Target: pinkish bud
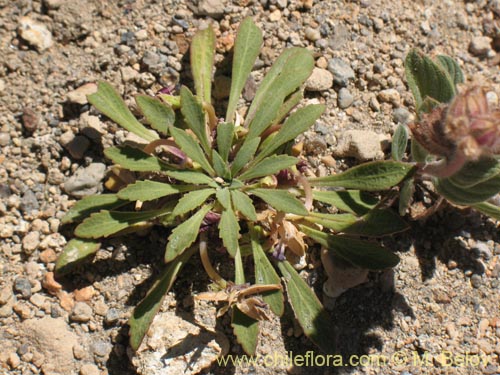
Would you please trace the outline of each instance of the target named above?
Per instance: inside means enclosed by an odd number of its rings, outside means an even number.
[[[419,123],[409,125],[414,138],[431,154],[446,158],[438,164],[429,164],[423,170],[438,177],[448,177],[456,172],[468,161],[478,160],[482,156],[500,153],[500,111],[496,109],[491,109],[486,96],[487,88],[479,86],[472,86],[457,95],[449,105],[440,105],[428,114],[423,114]]]

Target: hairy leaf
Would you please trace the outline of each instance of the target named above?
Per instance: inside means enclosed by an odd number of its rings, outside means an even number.
[[[203,220],[212,207],[211,205],[205,205],[195,214],[190,218],[182,223],[174,229],[168,239],[165,255],[165,262],[169,262],[173,260],[190,246],[197,239],[200,227]]]
[[[117,195],[119,198],[131,201],[149,201],[170,195],[198,189],[199,187],[192,185],[173,185],[161,182],[146,180],[142,181],[138,181],[129,185],[118,192]]]
[[[299,87],[296,91],[290,94],[285,100],[279,109],[277,113],[276,117],[273,121],[273,124],[277,124],[281,123],[300,102],[303,98],[303,92]]]
[[[405,62],[405,68],[407,81],[415,99],[418,112],[420,112],[420,107],[426,97],[430,97],[442,103],[447,103],[455,96],[455,86],[447,71],[441,65],[434,62],[428,57],[416,50],[411,50],[407,56]]]
[[[252,250],[255,268],[255,284],[280,284],[281,282],[280,278],[262,248],[261,242],[255,230],[251,230],[251,238]],[[278,316],[282,315],[284,311],[284,299],[283,292],[279,290],[265,292],[263,295],[264,302],[268,304],[272,312]]]
[[[234,123],[220,123],[217,127],[217,148],[220,155],[225,162],[227,162],[229,154],[230,153],[234,136]]]
[[[231,178],[231,173],[228,166],[227,162],[223,160],[223,159],[218,152],[214,149],[213,148],[212,153],[213,166],[217,176],[218,176],[228,180]]]
[[[211,102],[211,88],[212,74],[214,59],[216,38],[212,27],[210,26],[205,29],[198,31],[193,38],[190,50],[190,56],[191,68],[195,85],[196,93],[204,102],[209,103]]]
[[[101,246],[100,242],[93,240],[74,238],[67,243],[58,258],[55,267],[55,273],[58,275],[64,275],[73,270],[75,266],[86,260],[97,252]]]
[[[258,154],[254,163],[259,161],[271,154],[281,146],[290,141],[295,139],[296,137],[304,132],[311,127],[324,111],[325,107],[324,105],[309,105],[294,112],[287,120],[270,143]]]
[[[117,164],[126,169],[136,172],[157,172],[169,170],[170,167],[157,158],[146,153],[136,148],[128,146],[124,146],[122,147],[113,147],[105,149],[104,153],[113,163]]]
[[[228,105],[226,115],[226,121],[233,121],[234,113],[241,93],[258,55],[263,41],[262,33],[259,28],[255,25],[250,17],[246,17],[240,24],[234,46],[231,86]]]
[[[311,212],[309,216],[305,217],[304,219],[312,223],[319,224],[326,228],[330,229],[336,232],[341,232],[345,230],[356,222],[357,218],[355,215],[349,214],[332,214]]]
[[[365,192],[357,190],[346,190],[344,191],[313,191],[313,196],[314,200],[326,203],[337,208],[342,211],[349,212],[358,215],[363,215],[376,206],[379,202],[377,199]]]
[[[173,216],[177,216],[182,215],[200,206],[207,201],[207,200],[211,195],[215,194],[215,189],[211,188],[206,188],[208,189],[204,189],[192,191],[184,195],[178,202],[172,214]]]
[[[150,211],[130,212],[112,211],[102,210],[98,213],[93,214],[82,222],[75,230],[75,233],[78,237],[96,239],[102,237],[107,237],[123,230],[129,227],[139,223],[154,219],[160,216],[168,214],[172,210],[168,209],[159,209]]]
[[[491,217],[497,220],[500,220],[500,207],[497,206],[493,204],[486,202],[481,202],[483,203],[478,203],[473,205],[474,208],[482,213]]]
[[[300,201],[287,191],[283,190],[261,189],[249,189],[248,191],[249,193],[257,196],[263,200],[278,211],[282,211],[286,213],[291,213],[304,216],[308,215],[308,212],[301,201]]]
[[[248,138],[258,137],[272,122],[276,117],[278,112],[286,97],[297,89],[310,75],[314,67],[314,60],[310,52],[302,48],[292,48],[284,51],[275,62],[261,83],[247,114],[245,121],[245,126],[249,128]]]
[[[434,184],[437,190],[443,197],[452,202],[459,205],[471,205],[479,203],[489,199],[500,192],[500,175],[498,175],[488,180],[468,188],[458,186],[454,184],[452,180],[448,178],[438,179],[434,179]]]
[[[205,113],[202,106],[193,94],[189,90],[189,89],[183,86],[180,91],[181,103],[181,112],[189,128],[191,129],[198,139],[203,149],[207,155],[210,155],[211,146],[208,138],[207,129],[205,121]]]
[[[92,213],[98,211],[102,209],[111,209],[119,207],[129,202],[118,198],[116,194],[100,194],[85,197],[76,203],[66,214],[61,220],[61,223],[64,224],[70,223],[76,221],[80,221],[87,217]]]
[[[299,225],[301,231],[324,247],[333,252],[335,255],[352,264],[359,267],[372,270],[379,270],[393,267],[398,264],[399,260],[398,256],[387,250],[376,243],[343,236],[330,234],[319,231],[303,225]]]
[[[102,113],[127,130],[146,140],[151,141],[158,139],[158,136],[143,126],[134,116],[113,86],[106,82],[99,82],[97,92],[94,93],[88,96],[88,101]]]
[[[172,286],[179,272],[189,259],[196,252],[196,247],[193,247],[177,258],[163,270],[158,279],[141,302],[135,308],[129,320],[129,324],[130,346],[137,351],[150,326],[153,321],[154,317],[158,312],[166,295]]]
[[[243,181],[257,178],[265,176],[269,176],[297,164],[298,159],[294,157],[286,155],[273,155],[264,159],[260,162],[254,165],[237,177]]]
[[[400,194],[399,198],[398,211],[401,216],[404,216],[411,203],[415,187],[415,182],[413,178],[405,180],[401,187]]]
[[[248,219],[252,221],[257,221],[257,217],[255,208],[251,199],[244,193],[238,190],[231,190],[231,197],[233,202],[234,210],[238,211]]]
[[[260,138],[255,138],[250,140],[246,140],[238,151],[232,163],[231,168],[231,172],[234,177],[253,157],[258,147],[260,142]]]
[[[242,313],[235,305],[232,310],[232,324],[233,330],[238,342],[242,347],[245,352],[249,355],[253,355],[255,353],[259,331],[259,326],[258,321]]]
[[[138,95],[135,99],[139,108],[152,128],[164,135],[167,135],[170,127],[175,123],[175,114],[171,107],[158,99],[145,95]]]
[[[408,141],[408,131],[406,125],[399,125],[396,129],[393,136],[391,150],[392,158],[396,161],[401,161],[403,158],[407,147]]]
[[[239,247],[238,240],[240,227],[238,221],[234,212],[230,206],[222,211],[221,218],[219,224],[219,236],[222,240],[224,245],[231,256],[234,258]]]
[[[460,84],[464,82],[464,76],[460,67],[457,61],[448,56],[444,55],[439,55],[435,61],[442,66],[448,73],[452,81],[455,85]]]
[[[198,143],[188,133],[181,129],[176,128],[172,128],[171,133],[174,138],[176,143],[186,155],[199,164],[205,171],[211,175],[215,175],[215,171],[207,159]]]
[[[465,164],[459,171],[449,178],[450,182],[460,187],[469,188],[486,181],[500,174],[500,164],[498,160],[493,158],[483,158],[477,161],[471,161]]]
[[[207,184],[216,188],[217,184],[213,186],[214,182],[212,178],[203,173],[194,171],[184,170],[180,170],[176,171],[169,171],[165,173],[168,176],[177,180],[190,184]]]
[[[409,228],[408,224],[396,213],[389,209],[375,209],[370,211],[350,226],[344,229],[344,233],[370,237],[380,237],[390,235],[408,230]]]
[[[230,192],[228,188],[221,188],[223,189],[218,189],[216,193],[216,197],[218,201],[222,206],[225,210],[231,208],[231,197]]]
[[[278,262],[278,267],[284,279],[287,289],[288,298],[296,317],[306,336],[317,345],[326,353],[330,354],[335,352],[334,341],[335,334],[334,325],[331,318],[313,291],[301,277],[288,261]]]
[[[407,176],[414,171],[415,167],[408,163],[393,161],[375,161],[359,165],[339,174],[323,177],[308,179],[312,186],[342,187],[350,189],[358,189],[368,191],[375,191],[388,189],[402,181]]]

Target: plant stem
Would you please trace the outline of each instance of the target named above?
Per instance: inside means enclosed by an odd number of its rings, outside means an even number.
[[[223,289],[227,288],[227,283],[217,272],[213,267],[210,261],[207,250],[207,238],[206,233],[200,233],[200,239],[199,243],[200,257],[204,268],[210,279],[218,285]]]

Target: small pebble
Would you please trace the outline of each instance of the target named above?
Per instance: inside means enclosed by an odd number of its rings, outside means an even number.
[[[341,59],[337,58],[334,58],[328,61],[328,69],[333,75],[333,82],[338,85],[344,87],[348,85],[349,81],[355,79],[355,74],[354,70],[350,66],[350,65]]]
[[[305,89],[309,91],[323,91],[328,89],[332,86],[333,82],[333,75],[328,70],[315,67],[312,72],[310,76],[307,80],[305,84]]]
[[[20,21],[20,25],[18,30],[19,36],[36,49],[41,52],[51,47],[53,43],[52,39],[52,35],[48,29],[45,25],[37,22],[28,17],[22,17]]]
[[[115,323],[119,320],[121,315],[119,310],[114,308],[110,308],[107,312],[104,321],[107,325],[111,325]]]
[[[87,303],[83,302],[77,302],[74,306],[72,311],[70,315],[70,318],[72,321],[82,323],[90,321],[91,318],[93,313],[92,309]]]
[[[67,100],[72,103],[83,105],[88,104],[87,95],[94,94],[97,90],[97,85],[94,83],[88,83],[81,86],[74,90],[67,93]]]
[[[400,105],[401,99],[399,92],[395,89],[385,89],[380,92],[377,97],[381,102],[391,103],[393,106],[397,107]]]
[[[341,88],[338,93],[338,104],[341,109],[345,109],[349,107],[350,107],[354,100],[354,96],[351,93],[347,88]]]
[[[483,280],[481,276],[477,274],[473,274],[470,279],[471,284],[475,289],[480,288],[483,284]]]
[[[471,41],[469,45],[469,51],[472,55],[480,57],[487,55],[488,53],[491,49],[491,44],[492,40],[490,37],[482,36],[477,36],[479,37],[474,37]]]
[[[100,372],[98,367],[94,364],[92,364],[88,363],[81,366],[80,371],[80,375],[100,375]]]
[[[30,282],[28,278],[22,277],[17,277],[14,282],[14,291],[17,293],[21,294],[22,298],[26,299],[30,298],[32,294],[31,289],[32,287]]]

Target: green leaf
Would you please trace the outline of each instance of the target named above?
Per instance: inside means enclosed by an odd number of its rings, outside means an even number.
[[[439,55],[435,61],[442,66],[448,73],[452,81],[455,85],[459,84],[464,83],[464,76],[460,67],[457,61],[448,56],[444,55]]]
[[[158,217],[167,214],[172,211],[169,209],[160,209],[148,211],[132,212],[112,211],[102,210],[98,213],[94,213],[75,228],[75,233],[78,237],[85,238],[90,238],[94,239],[102,237],[107,237],[136,224],[157,218]]]
[[[484,214],[489,216],[497,220],[500,220],[500,207],[497,206],[493,204],[486,202],[481,202],[483,203],[478,203],[473,205],[472,207]]]
[[[155,156],[152,156],[136,148],[128,146],[124,146],[122,147],[113,147],[104,149],[104,154],[114,163],[119,165],[124,168],[136,172],[158,172],[168,170],[171,168]]]
[[[223,159],[215,149],[213,149],[212,152],[212,157],[214,169],[217,175],[217,176],[222,177],[222,178],[227,180],[231,179],[231,173],[228,166],[227,162],[223,160]]]
[[[184,130],[172,127],[171,133],[176,143],[186,155],[199,164],[205,171],[211,175],[215,175],[215,171],[207,159],[200,146],[193,137],[192,137]]]
[[[218,151],[223,160],[226,162],[228,161],[228,157],[231,150],[233,140],[234,136],[234,123],[220,123],[217,127],[217,145]]]
[[[205,113],[202,106],[193,94],[184,86],[180,89],[181,103],[181,112],[189,128],[191,129],[198,139],[203,149],[207,155],[210,155],[211,146],[208,138],[207,129],[205,121]]]
[[[252,199],[250,198],[244,193],[238,190],[231,190],[231,196],[233,203],[234,209],[239,212],[251,221],[257,221],[257,217],[256,212]]]
[[[406,126],[400,124],[396,129],[394,133],[392,141],[391,150],[392,159],[396,161],[401,161],[403,158],[407,147],[408,141],[408,131]]]
[[[489,199],[500,192],[500,175],[498,175],[488,180],[468,188],[458,186],[453,183],[451,179],[447,178],[439,179],[434,179],[434,183],[437,190],[443,197],[452,202],[459,205],[471,205],[479,203]]]
[[[161,182],[146,180],[142,181],[138,181],[133,184],[131,184],[121,190],[117,194],[118,197],[129,201],[151,201],[166,196],[198,189],[199,187],[192,185],[173,185]]]
[[[303,92],[299,87],[296,91],[290,94],[285,100],[279,109],[275,119],[273,120],[273,124],[277,124],[281,123],[284,118],[289,115],[289,114],[300,102],[303,98]]]
[[[411,178],[404,181],[401,187],[398,206],[398,211],[401,216],[405,215],[407,210],[410,206],[414,192],[415,188],[415,182],[413,178]]]
[[[175,114],[171,107],[158,99],[145,95],[138,95],[135,99],[139,108],[152,128],[164,135],[167,135],[170,127],[175,123]]]
[[[233,121],[234,114],[239,98],[257,57],[259,54],[263,40],[262,33],[259,28],[255,25],[250,17],[246,17],[240,24],[234,46],[231,86],[228,105],[226,115],[226,121]]]
[[[311,53],[305,49],[301,48],[292,48],[284,51],[275,62],[261,83],[247,114],[245,121],[245,126],[250,130],[247,135],[248,139],[260,136],[263,131],[271,124],[276,117],[278,112],[286,97],[297,89],[310,75],[314,67],[314,60]]]
[[[260,138],[259,137],[249,140],[247,138],[239,150],[234,159],[231,166],[231,172],[234,177],[253,157],[258,147],[260,142]]]
[[[411,144],[411,155],[413,160],[419,163],[423,163],[426,162],[427,157],[429,153],[418,142],[414,139],[412,139]]]
[[[270,143],[259,153],[253,163],[258,162],[267,156],[271,154],[281,146],[290,141],[295,139],[296,137],[304,132],[311,127],[324,111],[325,107],[324,105],[309,105],[294,112],[286,121]]]
[[[215,193],[215,189],[211,188],[207,188],[209,189],[204,189],[192,191],[184,195],[178,202],[172,214],[173,216],[177,216],[182,215],[200,206],[207,201],[208,198]]]
[[[242,312],[235,306],[233,306],[232,311],[232,324],[233,330],[238,342],[242,347],[245,352],[249,355],[253,355],[255,353],[259,331],[259,326],[258,321],[248,316]]]
[[[255,284],[280,284],[281,282],[280,278],[263,250],[261,244],[258,234],[255,230],[251,230],[251,238],[252,250],[255,268]],[[268,304],[272,312],[278,316],[282,315],[284,311],[284,299],[283,292],[279,290],[265,292],[263,295],[264,302]]]
[[[72,271],[74,267],[87,259],[98,251],[100,247],[100,242],[86,239],[74,238],[67,243],[57,260],[55,267],[55,273],[58,275],[64,275]]]
[[[286,155],[273,155],[266,158],[259,163],[255,164],[237,177],[242,181],[249,180],[265,176],[269,176],[279,172],[280,171],[288,168],[297,164],[298,159],[294,157]]]
[[[352,264],[352,265],[371,270],[379,270],[393,267],[397,265],[399,261],[399,257],[376,243],[361,240],[350,237],[347,237],[325,233],[303,225],[299,225],[301,231],[324,247],[331,251],[337,256]]]
[[[344,229],[344,233],[370,237],[380,237],[390,235],[408,230],[409,228],[408,224],[396,213],[389,209],[374,209],[369,212],[350,226]]]
[[[88,96],[88,100],[95,108],[125,129],[148,141],[151,141],[160,138],[143,126],[134,116],[112,85],[106,82],[99,82],[97,92],[94,93]]]
[[[76,203],[65,215],[61,220],[61,223],[64,224],[70,223],[76,221],[80,221],[87,217],[92,213],[99,210],[104,209],[111,209],[119,207],[129,202],[118,198],[116,194],[100,194],[85,197]]]
[[[214,180],[205,174],[200,172],[185,170],[179,170],[177,171],[167,171],[165,174],[170,177],[183,182],[190,184],[207,184],[211,186],[214,184]]]
[[[158,312],[166,295],[172,286],[179,272],[189,259],[195,252],[197,248],[193,247],[177,258],[167,267],[162,272],[158,281],[154,284],[145,297],[135,308],[129,320],[129,324],[130,346],[137,351],[150,326],[153,321],[154,317]]]
[[[500,173],[500,164],[497,159],[491,158],[483,158],[479,160],[467,162],[459,171],[449,178],[450,182],[460,187],[469,188],[492,178]]]
[[[210,26],[205,29],[198,31],[195,35],[192,40],[190,51],[190,58],[191,68],[197,96],[207,103],[211,103],[211,88],[212,74],[214,59],[216,38],[212,27]]]
[[[284,279],[287,289],[288,299],[294,311],[296,317],[306,336],[317,345],[326,353],[331,354],[335,352],[334,344],[336,335],[332,319],[324,308],[315,294],[307,284],[299,275],[295,269],[286,261],[278,262],[278,267]]]
[[[342,211],[349,212],[358,215],[363,215],[371,209],[375,207],[379,202],[377,199],[365,192],[362,192],[358,190],[347,190],[345,191],[313,191],[313,196],[314,200],[326,203],[337,208]]]
[[[200,227],[203,220],[212,207],[212,205],[204,205],[197,213],[187,220],[182,223],[174,229],[168,239],[169,240],[166,248],[165,257],[165,262],[170,262],[190,246],[197,239]]]
[[[406,77],[410,88],[415,98],[417,110],[420,113],[420,107],[426,97],[430,97],[442,103],[447,103],[455,96],[455,86],[447,71],[440,65],[434,62],[428,57],[416,50],[411,50],[407,56],[405,62]]]
[[[221,188],[223,189],[218,189],[216,193],[216,197],[218,201],[222,206],[225,210],[231,208],[231,199],[230,190],[227,188]]]
[[[341,232],[345,230],[356,222],[357,217],[351,214],[331,214],[311,212],[309,216],[305,217],[304,219],[311,223],[319,224],[326,228],[330,229],[336,232]]]
[[[255,195],[263,200],[271,206],[277,210],[282,212],[295,214],[303,216],[307,216],[308,212],[301,201],[297,199],[291,194],[287,191],[283,190],[259,189],[249,189],[248,193]]]
[[[375,191],[388,189],[396,185],[412,172],[416,169],[412,164],[394,161],[375,161],[359,165],[339,174],[323,177],[308,179],[312,186],[318,186],[341,187],[352,189],[358,189],[368,191]]]
[[[219,236],[222,240],[224,245],[231,256],[234,258],[239,247],[238,240],[240,228],[238,221],[234,212],[230,206],[222,211],[221,218],[219,224]]]

